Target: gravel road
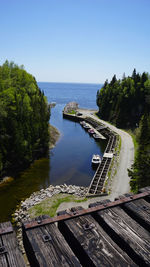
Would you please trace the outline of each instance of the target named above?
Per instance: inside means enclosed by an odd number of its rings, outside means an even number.
[[[112,201],[117,197],[120,195],[130,192],[130,189],[128,173],[127,169],[130,168],[134,161],[134,145],[131,136],[123,130],[119,129],[112,125],[100,119],[96,116],[93,114],[97,111],[82,109],[78,110],[85,116],[91,117],[107,126],[115,132],[119,134],[121,138],[121,144],[120,157],[116,175],[114,176],[111,187],[111,193],[109,196],[92,198],[85,202],[82,202],[81,205],[83,208],[87,208],[89,204],[98,201],[105,199],[110,199]],[[80,205],[77,203],[71,202],[69,203],[63,203],[59,206],[58,211],[70,208],[74,206],[74,207]]]

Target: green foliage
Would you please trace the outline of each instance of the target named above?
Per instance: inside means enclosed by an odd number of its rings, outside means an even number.
[[[132,129],[136,134],[136,141],[135,138],[133,140],[136,147],[135,156],[135,162],[130,170],[128,170],[131,181],[130,183],[132,191],[136,192],[140,188],[145,186],[150,185],[150,79],[149,74],[145,72],[141,75],[134,69],[131,77],[125,77],[124,73],[122,80],[117,80],[115,74],[109,84],[107,79],[103,87],[97,94],[97,104],[99,108],[99,114],[102,119],[109,121],[121,128]]]
[[[150,185],[150,114],[146,113],[142,116],[140,123],[139,130],[139,137],[138,135],[139,144],[136,156],[135,162],[133,165],[131,170],[129,170],[129,175],[131,178],[131,183],[130,181],[132,191],[137,192],[139,188],[141,188]]]
[[[48,149],[49,135],[48,126],[50,113],[50,109],[46,99],[43,93],[38,87],[34,77],[26,72],[22,66],[20,67],[15,64],[11,62],[6,61],[0,68],[0,164],[1,176],[10,173],[15,170],[24,167],[26,167],[29,163],[42,154]]]
[[[67,113],[70,114],[75,115],[76,113],[76,111],[75,110],[71,110]]]
[[[97,94],[97,104],[99,108],[99,113],[102,119],[109,121],[121,128],[136,128],[139,123],[141,116],[144,114],[147,103],[150,103],[150,82],[149,75],[145,72],[141,75],[134,70],[131,77],[126,77],[124,75],[122,80],[117,80],[115,74],[110,83],[106,80],[103,87]]]

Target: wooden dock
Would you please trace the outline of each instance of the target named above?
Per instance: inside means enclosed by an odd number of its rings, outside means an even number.
[[[89,187],[87,195],[99,195],[102,193],[105,181],[107,177],[108,172],[110,167],[114,152],[114,151],[116,144],[117,136],[115,133],[111,132],[109,132],[109,137],[107,145],[104,153],[103,158],[97,169],[91,182]],[[106,128],[105,129],[106,131]]]
[[[96,131],[96,127],[95,129],[91,124],[87,123],[86,124],[91,128],[89,129],[93,129],[96,134],[101,138],[99,139],[105,140],[107,138],[105,137],[97,130]]]
[[[117,139],[117,134],[113,132],[107,127],[105,125],[98,122],[92,118],[88,117],[84,117],[84,118],[79,116],[62,113],[65,118],[73,120],[79,122],[84,120],[100,137],[102,139],[108,139],[107,147],[106,148],[101,163],[98,167],[90,184],[88,191],[87,196],[98,195],[103,194],[103,190],[105,181],[107,177],[108,172],[111,165],[111,162],[113,158]]]
[[[89,187],[87,195],[93,195],[98,194],[98,195],[102,193],[102,191],[107,174],[107,172],[108,172],[111,161],[111,159],[109,158],[104,158],[103,156],[103,158],[97,169],[91,182]]]

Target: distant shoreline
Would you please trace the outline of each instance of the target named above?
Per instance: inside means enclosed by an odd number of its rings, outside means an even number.
[[[104,83],[100,83],[88,82],[57,82],[43,81],[39,81],[37,82],[39,86],[40,83],[44,83],[59,84],[82,84],[85,85],[83,84],[88,85],[98,85],[103,86]]]

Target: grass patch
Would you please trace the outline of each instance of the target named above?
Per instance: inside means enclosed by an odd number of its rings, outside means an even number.
[[[40,203],[32,207],[28,210],[28,212],[31,218],[33,218],[42,215],[49,215],[50,217],[54,217],[56,214],[56,212],[60,204],[64,202],[76,202],[78,203],[83,202],[87,200],[87,198],[83,198],[76,196],[67,194],[63,194],[62,193],[55,195],[50,198],[48,198],[44,200]]]
[[[76,111],[75,110],[71,110],[67,113],[70,114],[75,115],[76,113]]]

